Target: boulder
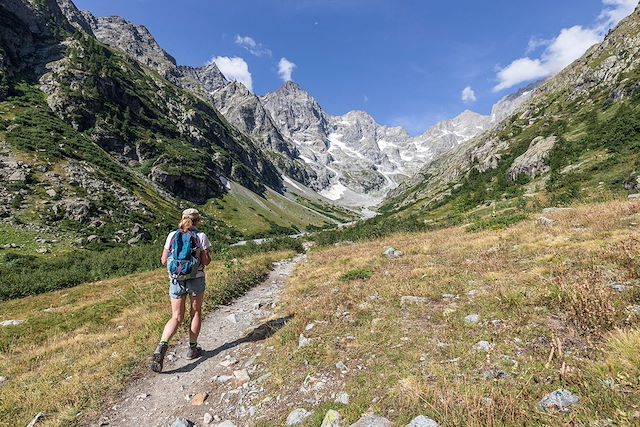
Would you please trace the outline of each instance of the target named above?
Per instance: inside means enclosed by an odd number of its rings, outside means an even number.
[[[83,224],[89,223],[96,211],[95,207],[92,202],[81,199],[64,199],[53,205],[52,210],[55,219],[68,219]]]
[[[549,155],[558,139],[554,135],[546,138],[542,137],[538,137],[532,140],[527,151],[517,158],[516,158],[507,172],[508,179],[512,181],[516,181],[519,175],[524,174],[531,178],[534,178],[550,170],[547,162]]]
[[[302,408],[297,408],[292,411],[288,416],[286,421],[286,425],[289,426],[297,425],[301,424],[308,418],[312,415],[312,413]]]
[[[546,217],[542,216],[538,218],[537,223],[539,225],[544,227],[548,227],[552,226],[555,222],[555,221]]]
[[[402,296],[400,301],[402,306],[411,305],[417,305],[424,304],[428,301],[427,298],[414,296]]]
[[[388,247],[384,249],[383,254],[386,257],[390,259],[397,258],[403,255],[403,252],[396,249],[392,247]]]
[[[250,377],[247,370],[245,369],[241,369],[243,370],[236,370],[233,372],[234,380],[234,384],[237,388],[238,387],[250,381]]]
[[[191,400],[191,404],[194,406],[202,406],[207,398],[209,393],[203,392],[199,393],[197,393]]]
[[[491,344],[487,341],[484,340],[477,342],[473,347],[474,350],[479,351],[485,352],[489,352],[491,348]]]
[[[25,322],[24,320],[8,320],[0,322],[0,327],[6,327],[17,326]]]
[[[327,411],[323,420],[321,427],[343,427],[342,418],[340,413],[332,409]]]
[[[191,421],[184,418],[177,418],[171,425],[170,427],[194,427],[194,423]]]
[[[469,314],[464,318],[464,322],[467,324],[477,324],[480,320],[480,316],[477,314]]]
[[[418,415],[420,416],[415,417],[410,423],[405,426],[407,427],[439,427],[439,424],[434,420],[429,418],[422,415]]]
[[[570,407],[578,403],[579,402],[579,398],[571,392],[567,390],[563,389],[559,389],[543,397],[538,404],[541,409],[545,411],[554,410],[561,412],[565,412],[569,411]]]
[[[392,423],[388,419],[371,413],[366,413],[357,421],[349,427],[391,427]]]

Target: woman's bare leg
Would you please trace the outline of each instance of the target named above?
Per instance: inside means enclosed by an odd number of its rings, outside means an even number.
[[[202,307],[204,296],[204,291],[196,296],[191,298],[191,307],[190,313],[191,317],[191,321],[189,333],[189,339],[190,343],[196,343],[200,332],[202,319]]]
[[[173,336],[184,319],[185,307],[186,295],[178,299],[171,298],[171,302],[172,316],[166,324],[164,328],[162,336],[161,341],[169,341]]]

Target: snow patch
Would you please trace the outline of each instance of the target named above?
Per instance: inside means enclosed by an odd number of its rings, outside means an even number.
[[[324,197],[330,200],[335,201],[340,199],[347,189],[343,184],[338,181],[338,182],[327,189],[321,191],[320,194]]]

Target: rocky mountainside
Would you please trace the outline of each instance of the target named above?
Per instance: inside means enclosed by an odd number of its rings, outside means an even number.
[[[403,128],[378,125],[370,115],[362,111],[353,111],[341,116],[333,116],[325,112],[316,100],[294,82],[287,82],[281,88],[260,98],[264,106],[268,110],[281,133],[294,142],[303,160],[316,168],[325,167],[331,174],[329,180],[331,185],[321,193],[329,198],[350,205],[371,206],[380,202],[388,192],[439,156],[472,137],[496,125],[516,109],[530,96],[531,91],[523,91],[503,99],[495,105],[491,117],[467,111],[452,119],[437,124],[418,137],[410,137]]]
[[[270,189],[282,192],[283,184],[277,158],[264,151],[261,144],[231,125],[208,100],[173,83],[177,69],[185,82],[194,82],[204,91],[220,82],[228,84],[214,65],[198,70],[175,66],[175,61],[155,43],[145,28],[133,26],[118,18],[96,18],[81,12],[68,0],[31,2],[26,0],[8,0],[0,3],[0,174],[4,178],[0,184],[0,213],[3,223],[11,224],[28,219],[30,226],[49,230],[53,236],[63,229],[73,234],[94,236],[93,242],[126,243],[130,236],[113,236],[139,223],[153,231],[171,227],[183,201],[200,204],[227,194],[230,180],[259,195]],[[102,45],[93,34],[130,48],[126,54]],[[219,225],[211,218],[212,230]]]
[[[483,205],[508,206],[510,200],[527,200],[539,203],[567,203],[574,200],[590,200],[611,193],[620,195],[640,191],[637,177],[640,173],[637,142],[640,138],[638,105],[640,81],[640,9],[636,9],[634,13],[622,21],[601,43],[590,48],[583,56],[554,77],[536,87],[523,89],[529,99],[517,109],[517,113],[493,129],[467,141],[435,161],[391,193],[385,204],[385,210],[403,209],[405,213],[429,210],[444,205],[471,210]],[[505,116],[499,111],[494,111],[498,116]],[[514,101],[506,99],[508,105]]]

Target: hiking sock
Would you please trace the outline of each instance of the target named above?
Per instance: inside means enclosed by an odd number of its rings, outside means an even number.
[[[189,344],[190,348],[196,348],[197,346],[197,342],[190,342]]]
[[[169,345],[169,341],[163,340],[164,341],[160,341],[160,345],[164,346],[168,346]]]

